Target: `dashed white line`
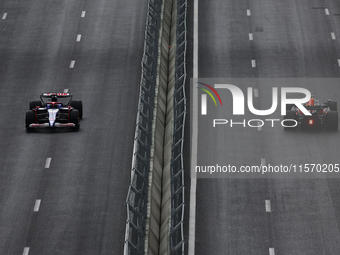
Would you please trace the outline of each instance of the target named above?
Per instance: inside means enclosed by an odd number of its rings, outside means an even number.
[[[40,208],[41,200],[42,199],[37,199],[35,203],[34,210],[32,211],[37,212],[38,212]]]
[[[76,40],[78,42],[82,41],[81,40],[81,34],[78,34]]]
[[[254,69],[256,66],[256,60],[251,60],[251,64]]]
[[[23,253],[23,255],[28,255],[29,253],[30,248],[29,247],[25,247]]]
[[[266,164],[266,159],[265,158],[261,158],[261,162],[262,166],[265,166]]]
[[[3,20],[6,19],[7,15],[7,13],[4,13],[2,17]]]
[[[81,16],[82,18],[85,17],[86,13],[86,11],[82,11]]]
[[[269,255],[275,255],[275,249],[273,248],[269,248]]]
[[[333,32],[331,32],[331,37],[334,41],[336,38],[335,33]]]
[[[325,11],[326,15],[327,15],[331,14],[329,13],[329,9],[326,8]]]
[[[338,61],[338,65],[340,68],[340,59],[336,60]]]
[[[45,168],[49,168],[51,163],[51,158],[49,158],[51,157],[47,158],[45,164]]]
[[[249,33],[249,40],[253,40],[253,34],[251,33]]]
[[[70,68],[74,68],[75,64],[75,60],[72,60],[70,64]]]
[[[64,89],[63,93],[68,93],[68,89]]]
[[[250,9],[247,9],[247,16],[251,16],[251,12]]]
[[[266,212],[271,212],[271,204],[270,200],[265,200],[265,206]]]

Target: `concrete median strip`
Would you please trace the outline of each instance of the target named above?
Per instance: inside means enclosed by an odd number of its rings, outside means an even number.
[[[172,44],[170,46],[170,38],[175,38],[176,29],[172,29],[173,18],[176,18],[174,9],[177,5],[175,0],[165,0],[162,5],[161,24],[159,36],[159,44],[157,76],[154,111],[153,129],[149,181],[149,203],[146,229],[145,250],[145,254],[169,254],[169,238],[171,214],[171,178],[170,174],[171,152],[173,132],[172,110],[174,76],[175,39],[172,40]]]
[[[145,194],[142,200],[137,200],[139,195],[138,188],[136,189],[136,157],[139,145],[137,139],[140,139],[137,129],[132,162],[132,177],[127,200],[127,223],[126,223],[124,254],[132,254],[130,252],[138,252],[138,254],[170,254],[172,248],[170,244],[172,239],[171,227],[175,228],[171,224],[173,209],[172,209],[172,195],[176,193],[173,193],[172,187],[172,178],[173,178],[172,168],[173,146],[181,144],[183,139],[173,145],[174,142],[174,93],[176,84],[183,84],[180,87],[183,91],[186,73],[181,73],[180,83],[175,80],[177,51],[177,3],[180,4],[180,14],[186,11],[187,2],[181,0],[163,0],[164,1],[149,2],[149,23],[146,24],[148,28],[151,25],[152,29],[147,29],[144,54],[151,46],[153,53],[146,53],[142,61],[142,81],[146,81],[147,84],[150,84],[150,101],[145,101],[148,108],[152,114],[148,113],[148,116],[151,116],[148,120],[152,128],[147,135],[150,143],[142,143],[146,145],[144,149],[146,152],[150,148],[149,156],[143,158],[145,160],[143,164],[148,169],[137,173],[140,181],[148,185],[143,186],[148,189],[141,193]],[[176,217],[173,224],[182,227],[184,213],[184,183],[179,187],[175,187],[177,194],[182,194],[176,214],[179,211],[182,217]],[[176,112],[184,113],[183,116],[182,125],[180,125],[182,131],[185,121],[185,92],[182,92],[181,105],[176,103]],[[183,232],[182,235],[176,236],[172,245],[184,252]],[[180,41],[183,43],[179,47],[182,51],[183,45],[187,45],[182,32]],[[184,52],[180,61],[181,67],[185,66]],[[139,125],[139,117],[143,115],[142,110],[137,114],[137,126]],[[185,22],[186,14],[181,16],[181,24]],[[149,65],[148,59],[153,57],[153,64]],[[176,167],[176,178],[180,175]],[[156,79],[149,82],[149,77]],[[146,173],[143,179],[139,177]],[[158,37],[158,52],[157,52],[157,40]],[[177,109],[179,106],[182,107],[180,110]],[[176,123],[179,123],[176,116]],[[178,134],[178,127],[175,128]],[[141,201],[135,204],[134,201]],[[159,30],[154,28],[159,26]],[[144,230],[144,223],[145,223],[145,230]],[[141,98],[139,104],[141,104]],[[147,105],[151,101],[151,104]]]

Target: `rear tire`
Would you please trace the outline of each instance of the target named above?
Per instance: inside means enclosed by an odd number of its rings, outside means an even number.
[[[325,123],[326,121],[326,126],[328,130],[334,131],[338,130],[338,113],[337,111],[331,112],[333,111],[329,112],[328,112],[326,116]]]
[[[35,122],[35,112],[32,110],[28,110],[26,113],[26,117],[25,126],[27,130],[31,130],[34,128],[29,127],[30,124],[34,124]]]
[[[337,111],[337,102],[335,101],[330,101],[332,102],[328,102],[328,107],[329,107],[331,111]]]
[[[75,99],[76,100],[71,100],[70,103],[70,105],[74,108],[79,111],[79,118],[82,119],[83,115],[83,105],[81,100]]]
[[[290,130],[295,128],[296,127],[296,115],[295,111],[287,110],[286,112],[286,116],[285,114],[284,119],[291,119],[295,120],[295,121],[286,121],[284,122],[285,126],[284,129],[286,130]]]
[[[70,113],[70,122],[75,124],[75,129],[79,129],[80,125],[80,123],[79,119],[80,119],[79,115],[79,111],[75,109],[73,109]]]
[[[29,104],[29,110],[31,110],[37,107],[38,105],[38,107],[42,107],[42,102],[40,101],[31,101]]]

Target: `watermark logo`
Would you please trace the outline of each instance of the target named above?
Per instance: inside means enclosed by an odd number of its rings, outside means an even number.
[[[202,94],[201,97],[201,104],[202,102],[201,113],[202,115],[206,115],[207,113],[207,96],[206,94]],[[219,101],[221,106],[222,106],[222,102],[220,97],[216,90],[211,86],[207,84],[201,82],[197,82],[197,83],[202,85],[206,87],[212,91],[217,97]],[[213,100],[215,104],[216,107],[217,105],[216,101],[215,99],[211,92],[206,89],[200,87],[196,87],[206,92]]]
[[[310,100],[311,94],[309,90],[303,88],[295,87],[281,87],[281,115],[286,115],[287,105],[294,105],[299,108],[304,115],[310,116],[311,114],[303,105]],[[245,98],[243,93],[241,89],[235,85],[229,84],[214,84],[214,88],[206,83],[196,82],[203,85],[212,90],[218,98],[222,107],[222,102],[219,95],[215,89],[227,89],[231,92],[233,100],[233,115],[244,115],[245,102]],[[276,111],[278,104],[278,88],[273,86],[272,91],[272,104],[270,108],[265,110],[261,110],[255,109],[253,102],[253,88],[248,86],[247,91],[247,105],[250,112],[255,115],[260,116],[267,116],[274,113]],[[201,94],[201,115],[207,115],[207,100],[206,94]],[[288,93],[293,93],[303,94],[306,96],[303,98],[288,98]],[[216,105],[216,101],[212,94],[206,89],[198,87],[210,95]]]

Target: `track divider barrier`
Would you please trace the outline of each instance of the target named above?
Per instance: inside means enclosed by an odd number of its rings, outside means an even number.
[[[134,149],[132,164],[131,182],[127,198],[127,216],[124,255],[141,254],[169,254],[173,255],[184,254],[183,220],[184,216],[184,179],[183,156],[184,130],[186,114],[185,82],[186,78],[186,24],[187,0],[149,0],[144,49],[142,64],[142,72]]]

